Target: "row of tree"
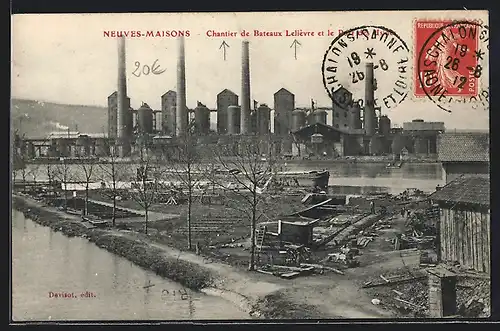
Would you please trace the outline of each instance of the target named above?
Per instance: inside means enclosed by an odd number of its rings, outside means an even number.
[[[140,145],[135,162],[124,164],[118,156],[118,150],[109,145],[109,156],[98,163],[86,162],[76,163],[77,170],[63,159],[58,164],[44,164],[49,184],[56,183],[61,185],[65,207],[68,200],[68,184],[78,182],[85,186],[85,202],[84,213],[88,214],[89,193],[92,182],[101,181],[102,190],[113,202],[112,225],[116,225],[117,198],[125,193],[140,205],[144,212],[144,224],[146,234],[148,230],[148,219],[151,208],[171,187],[165,183],[177,182],[187,201],[187,211],[186,216],[188,249],[193,250],[191,229],[193,202],[193,197],[198,187],[208,188],[224,195],[227,206],[238,211],[249,223],[252,247],[250,261],[250,270],[254,269],[255,261],[255,241],[256,223],[265,212],[264,202],[268,193],[267,188],[277,169],[277,163],[272,153],[274,149],[271,141],[265,141],[260,137],[251,137],[239,140],[237,144],[230,142],[213,146],[198,144],[197,138],[189,134],[177,139],[175,145],[155,146],[149,143]],[[27,177],[31,175],[34,181],[41,168],[31,164],[20,169],[22,182],[26,183]],[[124,183],[132,185],[125,188]]]

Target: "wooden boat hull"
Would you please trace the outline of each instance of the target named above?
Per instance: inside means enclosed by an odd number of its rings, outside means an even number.
[[[104,220],[99,219],[99,218],[88,215],[86,216],[82,216],[82,220],[85,222],[87,222],[92,225],[96,227],[104,227],[106,226],[108,222]]]

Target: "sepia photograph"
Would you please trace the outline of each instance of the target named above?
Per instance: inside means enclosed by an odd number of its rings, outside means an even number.
[[[10,322],[187,321],[374,320],[428,318],[444,321],[489,318],[491,313],[489,26],[487,10],[395,11],[361,11],[56,14],[11,14],[10,182],[11,202]]]

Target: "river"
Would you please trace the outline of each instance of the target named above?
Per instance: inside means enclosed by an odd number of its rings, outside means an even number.
[[[220,298],[191,291],[174,282],[167,280],[140,268],[123,258],[110,253],[79,237],[69,238],[60,233],[39,225],[27,218],[20,212],[12,210],[12,320],[17,321],[56,321],[113,320],[180,320],[235,319],[248,319],[249,315],[235,307],[232,303]],[[77,298],[50,297],[55,293],[73,293]]]
[[[345,162],[303,161],[283,165],[283,171],[290,171],[297,172],[327,169],[330,173],[329,185],[332,193],[353,194],[362,194],[372,192],[387,192],[393,194],[398,194],[408,188],[415,188],[427,192],[435,192],[436,185],[444,185],[444,172],[440,163],[403,163],[402,168],[387,168],[385,163],[367,162],[349,163]],[[29,164],[26,173],[26,180],[47,180],[47,165]],[[83,168],[77,164],[68,165],[69,181],[76,180],[84,181]],[[109,181],[101,165],[94,165],[91,181],[99,182],[102,180]],[[127,176],[133,176],[137,165],[120,165],[120,174],[127,173]],[[17,170],[16,179],[21,181],[21,171]],[[302,185],[309,185],[312,183],[300,181]],[[50,167],[54,172],[55,165],[51,165]]]

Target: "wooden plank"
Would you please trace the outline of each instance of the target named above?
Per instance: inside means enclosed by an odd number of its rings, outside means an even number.
[[[464,264],[466,267],[470,267],[471,263],[470,240],[471,242],[470,233],[470,220],[469,213],[464,213],[465,215],[465,221],[466,229],[465,233],[466,233],[465,243],[465,247],[466,259]]]
[[[446,250],[447,244],[447,240],[448,238],[446,230],[447,228],[447,222],[449,211],[447,208],[443,213],[443,220],[441,226],[441,231],[442,235],[441,236],[442,256],[441,255],[442,261],[446,261],[447,259],[447,248]]]
[[[461,235],[461,225],[463,218],[463,214],[464,213],[460,212],[456,214],[455,221],[455,253],[456,261],[460,261],[461,259],[460,255],[461,239],[460,241]]]
[[[445,232],[446,238],[445,237],[446,243],[446,248],[445,246],[446,252],[446,261],[450,261],[451,256],[450,255],[450,237],[449,230],[450,226],[449,225],[452,212],[451,210],[448,210],[446,218],[445,228]]]
[[[477,271],[484,271],[484,260],[483,251],[482,230],[481,228],[482,224],[482,216],[480,212],[476,212],[477,224],[477,241],[478,263],[477,267],[478,267]]]
[[[471,242],[472,248],[471,246],[472,254],[472,268],[475,270],[477,270],[477,261],[476,242],[476,225],[475,223],[476,219],[474,213],[470,212],[471,218],[471,227],[472,231]]]
[[[448,244],[447,248],[448,252],[448,261],[453,261],[452,248],[453,237],[452,236],[452,225],[454,214],[454,210],[450,210],[448,217],[447,224],[448,224],[447,231],[448,238],[447,239]]]
[[[451,261],[456,261],[456,245],[455,226],[457,215],[456,211],[454,210],[453,210],[451,215],[450,224],[450,253]]]
[[[417,277],[409,278],[398,280],[391,281],[387,283],[386,282],[380,283],[371,284],[363,285],[363,288],[368,288],[384,286],[399,284],[400,284],[417,281],[418,280],[424,279],[428,277],[427,275],[423,275]]]
[[[443,235],[444,228],[444,224],[446,216],[446,209],[443,209],[443,210],[440,216],[439,217],[439,258],[441,262],[443,260],[444,252],[444,233]]]
[[[425,307],[420,306],[410,302],[396,297],[395,299],[394,297],[394,299],[407,305],[411,306],[415,309],[421,309]]]
[[[480,227],[480,213],[474,212],[475,216],[476,224],[476,260],[477,258],[476,270],[481,270],[482,262],[482,251],[480,239],[481,234]]]
[[[476,212],[474,212],[475,224],[475,239],[476,259],[476,265],[475,270],[480,270],[481,261],[480,246],[479,237],[480,239],[480,230],[478,225],[480,220],[479,218],[479,214]]]
[[[464,260],[463,248],[464,236],[464,213],[462,212],[461,211],[458,220],[458,260],[463,266]]]
[[[487,257],[486,248],[485,250],[486,244],[486,240],[487,240],[485,232],[485,227],[486,229],[484,218],[485,220],[485,216],[481,213],[479,214],[480,218],[480,236],[481,250],[481,254],[482,256],[480,265],[481,269],[480,268],[481,273],[486,271]]]
[[[488,261],[487,268],[487,272],[489,273],[491,269],[491,245],[491,240],[490,235],[491,237],[490,228],[491,230],[490,223],[490,214],[488,209],[488,213],[485,215],[486,221],[486,228],[487,242],[486,246],[487,252]]]
[[[331,271],[341,275],[345,275],[343,274],[345,273],[335,268],[330,267],[317,264],[314,264],[302,263],[299,265],[307,267],[319,268]]]
[[[469,256],[468,255],[468,260],[467,267],[469,268],[473,268],[474,263],[473,244],[473,218],[471,213],[467,211],[466,214],[467,219],[468,231],[467,247]]]
[[[481,263],[481,271],[484,272],[486,271],[487,258],[486,249],[486,242],[485,227],[484,220],[485,216],[481,211],[480,216],[480,226],[481,236],[480,234],[481,252],[482,256]]]
[[[290,279],[292,279],[297,277],[301,274],[298,272],[291,272],[289,273],[285,273],[280,275],[281,278]]]
[[[480,270],[481,261],[480,258],[481,258],[480,251],[480,241],[479,243],[480,230],[478,225],[479,223],[479,214],[476,212],[474,212],[475,226],[475,247],[476,261],[475,270]]]
[[[467,243],[466,224],[467,220],[466,219],[466,214],[464,211],[462,214],[462,244],[461,242],[462,250],[462,258],[461,263],[462,265],[466,265],[467,257],[466,243]]]
[[[474,270],[476,267],[476,263],[477,263],[476,259],[476,255],[475,230],[475,218],[473,213],[471,212],[469,212],[470,217],[471,219],[470,223],[471,227],[471,258],[472,262],[471,266]]]

